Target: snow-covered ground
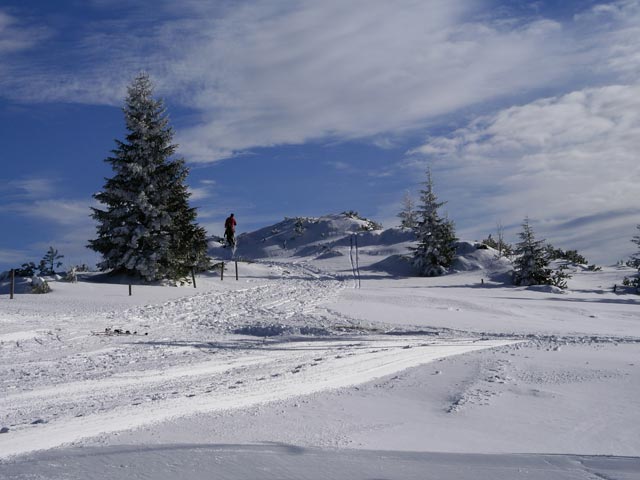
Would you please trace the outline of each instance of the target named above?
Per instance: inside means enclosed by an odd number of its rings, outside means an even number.
[[[635,479],[640,468],[640,297],[611,288],[632,270],[611,266],[595,273],[577,266],[565,294],[504,285],[508,262],[495,259],[495,252],[467,245],[456,274],[430,279],[409,277],[402,257],[411,239],[397,230],[362,232],[367,222],[339,215],[309,220],[294,219],[240,238],[236,258],[260,258],[258,262],[239,261],[240,279],[236,282],[231,253],[218,247],[211,252],[228,262],[224,280],[213,274],[196,278],[198,287],[134,286],[130,297],[127,285],[95,282],[88,275],[76,284],[53,281],[49,295],[20,294],[10,301],[4,285],[0,299],[0,448],[0,478],[211,478],[312,478],[606,478]],[[105,334],[105,329],[129,331],[123,334]]]

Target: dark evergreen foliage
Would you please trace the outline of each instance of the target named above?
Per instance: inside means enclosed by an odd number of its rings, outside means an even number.
[[[124,110],[127,132],[125,141],[116,140],[117,148],[112,151],[113,155],[105,160],[111,165],[114,175],[106,181],[102,191],[93,196],[105,207],[93,209],[92,217],[98,222],[96,239],[90,240],[89,247],[103,255],[103,261],[97,265],[102,270],[112,270],[140,277],[149,281],[165,278],[177,279],[187,275],[191,268],[203,266],[207,264],[205,231],[195,223],[196,210],[190,207],[188,201],[190,195],[185,184],[188,171],[183,159],[173,159],[177,146],[172,143],[173,135],[162,101],[153,99],[153,86],[147,74],[143,73],[136,77],[129,87]]]
[[[551,269],[548,268],[549,260],[544,240],[536,240],[535,235],[527,217],[522,224],[523,231],[519,234],[521,241],[516,244],[515,254],[517,257],[514,262],[514,276],[513,280],[515,285],[522,285],[526,286],[551,284]]]
[[[639,234],[634,236],[631,241],[637,245],[639,249],[637,253],[633,254],[631,257],[631,264],[640,271],[640,233]],[[637,224],[637,229],[640,231],[640,223],[638,226]]]
[[[420,276],[436,276],[445,273],[451,266],[455,256],[455,244],[456,239],[453,223],[448,218],[439,216],[438,210],[447,202],[439,202],[433,188],[433,184],[430,169],[428,169],[425,187],[420,193],[420,204],[416,212],[418,222],[415,228],[418,245],[413,248],[413,266]]]
[[[548,256],[550,260],[565,260],[571,263],[577,264],[584,265],[588,264],[588,260],[583,256],[579,254],[577,250],[567,250],[565,251],[559,248],[555,248],[553,245],[549,244],[545,247]]]
[[[31,277],[35,275],[37,267],[34,262],[27,262],[22,264],[22,266],[14,271],[15,275],[19,277]]]
[[[63,264],[59,260],[65,256],[59,254],[58,250],[50,246],[49,248],[41,260],[38,267],[40,275],[55,275],[55,269],[60,267]]]
[[[519,235],[521,240],[516,246],[515,255],[513,281],[515,285],[529,286],[532,285],[552,285],[565,289],[567,286],[567,280],[572,277],[567,271],[568,268],[567,263],[561,264],[557,270],[550,269],[549,264],[552,259],[550,255],[550,251],[544,240],[536,240],[535,235],[527,217],[522,224],[523,230]]]

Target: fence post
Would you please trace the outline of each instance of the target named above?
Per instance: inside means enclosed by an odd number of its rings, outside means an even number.
[[[129,296],[132,296],[132,284],[129,284],[128,286]]]
[[[358,282],[358,288],[361,288],[361,280],[359,266],[359,260],[358,241],[358,237],[356,233],[355,240],[356,261],[357,280]]]
[[[238,273],[238,263],[239,262],[235,261],[235,268],[236,280],[238,281],[239,278]]]
[[[194,288],[198,288],[196,286],[195,271],[194,267],[192,267],[191,271],[193,284]]]
[[[15,286],[15,270],[13,269],[11,269],[10,274],[10,299],[12,299],[14,298]]]
[[[225,261],[221,262],[221,282],[224,278],[224,269],[225,265],[224,262]]]

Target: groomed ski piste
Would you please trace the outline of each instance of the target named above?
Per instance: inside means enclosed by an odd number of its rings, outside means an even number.
[[[127,285],[88,273],[75,284],[52,280],[52,293],[41,295],[20,293],[10,301],[4,283],[0,303],[0,478],[286,478],[470,478],[636,479],[640,468],[640,304],[637,294],[610,288],[634,271],[620,266],[594,271],[575,265],[568,291],[514,287],[505,282],[510,265],[492,251],[462,242],[455,274],[426,279],[409,276],[404,256],[412,239],[399,230],[370,231],[368,222],[339,214],[315,219],[292,219],[239,238],[236,254],[212,244],[211,254],[227,265],[223,281],[217,271],[197,276],[197,287],[133,285],[130,297]],[[352,249],[357,234],[358,257]]]

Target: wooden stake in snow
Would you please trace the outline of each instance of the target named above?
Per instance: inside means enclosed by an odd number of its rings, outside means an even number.
[[[354,281],[355,287],[359,288],[361,287],[359,267],[359,257],[358,250],[357,235],[353,234],[350,238],[350,254],[349,252],[351,267],[352,265],[352,272],[354,277]],[[354,250],[355,246],[355,263],[353,256]]]
[[[15,286],[15,270],[13,269],[11,269],[10,274],[10,299],[12,299],[14,298]]]
[[[239,280],[238,273],[238,263],[239,262],[235,261],[235,273],[237,282]]]
[[[132,284],[129,284],[128,287],[129,292],[129,296],[132,296]]]
[[[224,278],[224,269],[225,265],[224,262],[225,261],[221,262],[221,282]]]
[[[195,271],[196,270],[192,267],[191,271],[193,284],[194,288],[196,288]]]
[[[357,274],[358,288],[361,288],[361,282],[359,266],[359,260],[358,241],[358,237],[356,234],[355,238],[355,242],[356,262],[356,270]]]

